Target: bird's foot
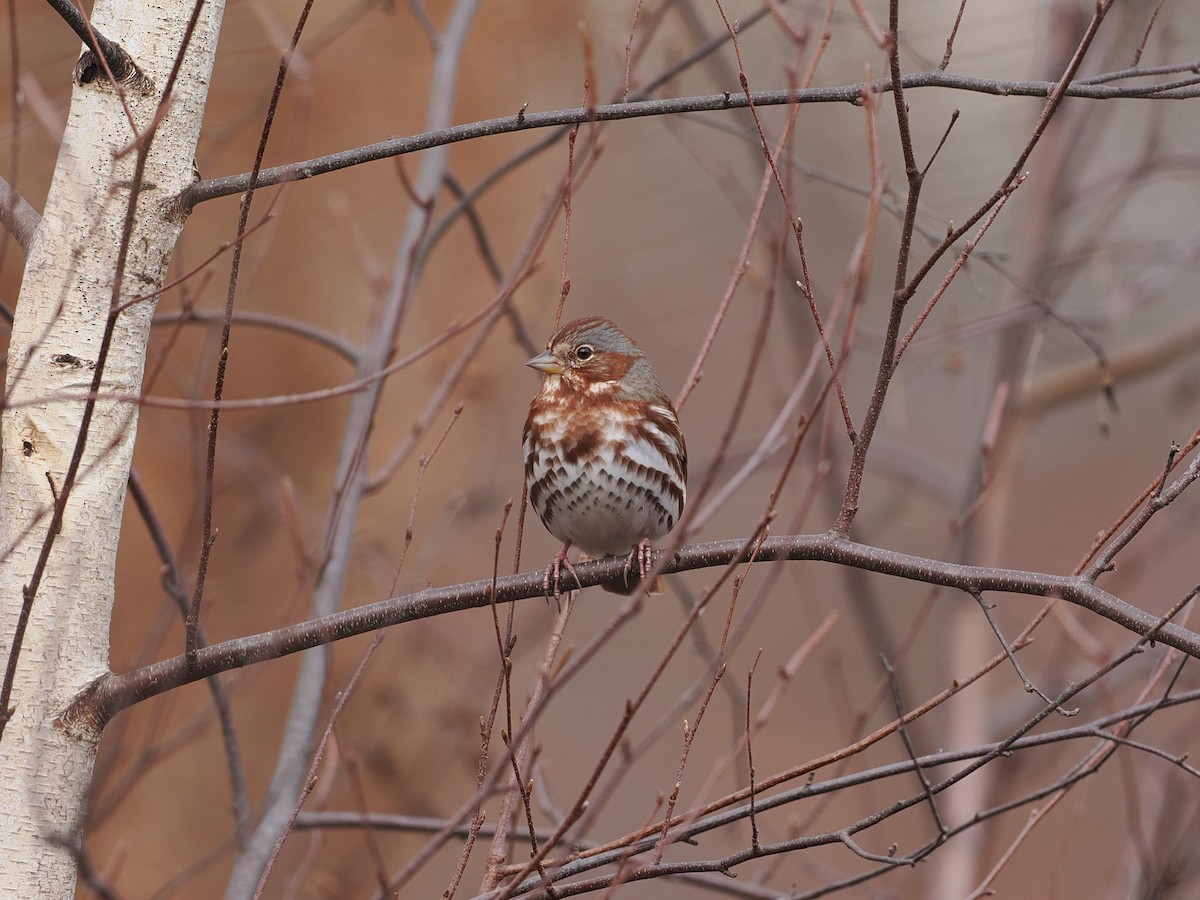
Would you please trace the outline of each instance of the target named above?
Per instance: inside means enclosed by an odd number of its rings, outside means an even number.
[[[543,593],[548,598],[553,597],[557,606],[562,594],[562,582],[564,569],[574,578],[578,588],[583,589],[578,574],[566,556],[572,544],[568,541],[561,548],[545,571],[543,579]]]
[[[645,580],[653,566],[653,552],[649,538],[642,538],[632,550],[626,559],[624,570],[624,589],[608,584],[604,585],[605,589],[616,593],[629,594],[633,592],[641,582]],[[664,593],[665,589],[663,580],[660,575],[654,579],[647,589],[648,594],[656,595]],[[631,584],[630,576],[634,574],[635,563],[637,568],[635,576]]]

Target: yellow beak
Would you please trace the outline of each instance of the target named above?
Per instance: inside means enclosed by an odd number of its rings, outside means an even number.
[[[556,358],[547,350],[529,360],[526,365],[539,371],[549,375],[562,375],[563,368]]]

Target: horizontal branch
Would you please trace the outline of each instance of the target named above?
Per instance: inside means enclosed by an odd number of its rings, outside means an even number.
[[[361,356],[360,347],[335,333],[287,316],[251,311],[234,311],[232,318],[233,324],[274,330],[306,339],[335,353],[351,364],[356,364]],[[156,312],[153,321],[155,325],[174,323],[194,323],[212,326],[223,326],[226,314],[224,310],[215,309],[192,308]],[[207,404],[207,409],[218,408],[210,400]],[[219,408],[228,409],[224,401]]]
[[[1200,690],[1192,690],[1142,702],[1079,725],[1023,736],[1008,742],[997,741],[967,748],[938,751],[915,757],[904,758],[821,780],[806,780],[799,786],[764,797],[756,796],[753,808],[758,813],[805,799],[832,794],[846,789],[917,772],[974,760],[1002,751],[1015,752],[1075,740],[1114,740],[1112,726],[1147,717],[1166,709],[1200,702]],[[295,823],[296,830],[374,829],[420,833],[436,833],[451,824],[443,818],[358,811],[315,811],[300,813]],[[752,806],[744,804],[690,824],[682,836],[693,839],[706,831],[749,817]],[[616,860],[640,851],[622,843],[615,852]],[[1178,767],[1187,765],[1179,755],[1166,754],[1164,758]],[[451,829],[456,836],[465,836],[472,826],[465,824]],[[495,826],[483,825],[478,834],[489,836],[494,833]],[[653,836],[641,850],[652,848],[659,835],[656,829]],[[545,840],[552,832],[538,832],[538,840]],[[514,831],[514,838],[528,837],[519,831]],[[587,851],[588,844],[573,845]]]
[[[110,674],[97,680],[60,716],[63,725],[98,734],[112,716],[131,705],[175,688],[219,673],[406,622],[490,605],[493,581],[478,581],[427,590],[346,610],[279,629],[222,642],[198,650],[192,662],[182,654],[120,675]],[[807,560],[828,562],[955,589],[971,594],[993,591],[1061,599],[1087,609],[1141,636],[1158,630],[1153,639],[1200,659],[1200,636],[1120,600],[1083,578],[1007,569],[964,565],[914,556],[861,544],[829,534],[770,537],[755,550],[755,561]],[[682,547],[675,560],[662,569],[667,573],[724,566],[747,560],[746,541],[738,539]],[[495,603],[543,597],[543,571],[501,577],[495,581]],[[623,579],[625,561],[621,558],[608,558],[575,565],[582,588]]]
[[[860,103],[864,92],[883,93],[893,89],[890,77],[845,86],[752,92],[725,92],[713,95],[638,101],[535,113],[519,112],[512,116],[486,120],[401,138],[395,138],[321,157],[261,170],[255,187],[263,187],[301,180],[363,163],[471,139],[538,128],[555,127],[591,121],[609,121],[642,117],[737,109],[799,103]],[[1139,70],[1125,70],[1070,83],[1065,90],[1066,96],[1100,100],[1119,99],[1188,99],[1200,96],[1200,61],[1147,70],[1142,74],[1192,73],[1173,82],[1119,87],[1106,82],[1134,77]],[[905,75],[900,81],[904,89],[938,87],[1003,96],[1047,97],[1057,84],[1051,81],[1006,81],[934,71]],[[175,199],[181,215],[200,202],[243,192],[250,188],[249,173],[196,182]]]
[[[817,781],[810,776],[820,767],[809,769],[810,778],[793,788],[684,822],[682,815],[671,833],[672,841],[698,844],[700,836],[767,811],[885,779],[964,762],[976,763],[1064,741],[1080,739],[1127,743],[1107,729],[1112,725],[1146,717],[1165,708],[1197,702],[1200,692],[1193,691],[1141,703],[1084,725],[1038,734],[1020,736],[971,748],[935,752]],[[631,881],[717,870],[731,876],[735,866],[756,858],[845,842],[845,838],[925,801],[927,792],[919,792],[889,804],[845,828],[814,834],[795,835],[771,844],[758,843],[730,853],[714,864],[710,861],[681,862],[657,866],[645,865],[623,871],[620,877]],[[599,852],[573,852],[567,861],[548,860],[544,867],[552,873],[557,897],[585,893],[582,882],[565,883],[566,879],[607,866],[625,862],[651,850],[660,839],[658,824],[651,830],[609,843]],[[880,859],[888,866],[911,864],[926,856],[944,840],[956,836],[1005,811],[1033,803],[1095,772],[1098,767],[1075,765],[1066,774],[1024,796],[981,811],[954,826],[912,852]],[[536,876],[508,889],[508,896],[542,897],[540,880]],[[1185,756],[1160,751],[1155,754],[1178,766],[1186,766]],[[957,774],[944,778],[929,789],[938,794],[958,780]],[[613,875],[598,875],[591,887],[609,885]],[[314,827],[327,827],[317,812]],[[1136,748],[1153,753],[1157,748],[1141,745]],[[486,900],[500,892],[481,895]],[[724,803],[718,800],[707,809]]]

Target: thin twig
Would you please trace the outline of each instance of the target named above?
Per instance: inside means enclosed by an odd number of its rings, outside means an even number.
[[[330,713],[329,720],[315,751],[293,811],[277,840],[266,863],[253,895],[253,900],[258,900],[264,890],[279,854],[306,799],[316,784],[316,775],[321,763],[335,724],[340,716],[347,702],[356,690],[366,672],[368,666],[384,637],[382,632],[377,634],[361,658],[346,688],[340,692]]]
[[[236,859],[228,888],[229,894],[246,893],[259,880],[262,867],[285,826],[318,730],[318,700],[324,688],[329,662],[327,654],[308,654],[301,660],[262,817],[247,849]],[[339,448],[333,495],[326,513],[319,576],[312,592],[312,610],[319,615],[335,614],[342,602],[351,559],[351,550],[367,478],[365,461],[383,383],[375,379],[351,400]],[[413,266],[429,226],[432,204],[444,179],[447,163],[446,151],[423,155],[415,186],[420,201],[412,206],[397,253],[391,287],[361,353],[357,376],[373,379],[389,360],[420,274]],[[479,0],[460,0],[451,11],[434,57],[426,125],[436,131],[450,120],[462,51]]]
[[[818,835],[795,838],[736,851],[717,859],[645,866],[622,875],[628,881],[666,877],[684,871],[712,871],[729,872],[736,866],[755,858],[835,843],[843,844],[862,857],[883,863],[885,867],[912,865],[924,858],[946,839],[941,835],[906,856],[873,854],[854,843],[853,836],[926,800],[925,790],[896,802],[845,827]],[[933,795],[947,790],[991,762],[1011,752],[1016,746],[1026,746],[1025,736],[1057,708],[1139,654],[1157,636],[1177,607],[1122,653],[1084,679],[1071,686],[1020,725],[1008,738],[991,746],[970,763],[928,788]],[[635,853],[647,850],[656,839],[655,834],[645,832],[595,852],[583,853],[559,867],[555,889],[558,896],[569,896],[608,885],[612,876],[600,876],[587,882],[574,881],[564,886],[562,880],[628,856],[631,843]],[[1060,782],[997,809],[981,812],[974,819],[949,831],[948,838],[973,826],[1002,809],[1028,803],[1069,786],[1096,769],[1092,766],[1079,767]],[[708,816],[676,832],[679,839],[689,839],[747,816],[746,805]],[[762,808],[775,808],[815,792],[812,783],[776,795],[763,802]],[[493,900],[514,894],[513,887],[502,892],[485,895],[481,900]],[[919,760],[920,767],[929,768],[939,756]],[[515,888],[524,895],[535,885],[525,882]],[[900,766],[893,764],[889,769],[911,769],[911,760]],[[728,802],[724,799],[706,808],[720,808]]]
[[[352,342],[332,332],[298,320],[293,317],[255,311],[235,310],[232,317],[232,324],[266,329],[293,335],[325,348],[352,364],[356,364],[359,356],[359,348]],[[192,323],[208,325],[223,324],[226,317],[226,311],[189,308],[180,310],[159,312],[154,317],[155,324],[176,323],[188,324]],[[223,403],[213,405],[223,408],[229,408]]]
[[[258,184],[257,177],[260,172],[286,78],[314,0],[307,0],[299,16],[289,44],[280,59],[274,86],[262,126],[250,178],[250,184],[241,202],[228,286],[213,393],[213,403],[207,434],[200,554],[192,597],[185,624],[185,652],[190,658],[194,657],[198,645],[197,630],[211,551],[217,536],[213,523],[216,457],[222,398],[229,355],[229,345],[244,242],[243,237],[248,227],[250,210]]]
[[[244,764],[241,753],[235,721],[225,684],[218,676],[206,678],[220,725],[230,779],[230,785],[235,821],[235,842],[238,847],[244,846],[250,830],[250,816]],[[165,592],[175,603],[185,619],[189,608],[183,575],[162,523],[142,483],[137,470],[131,469],[128,481],[128,489],[163,564],[163,584]],[[205,646],[209,643],[203,627],[199,626],[197,630],[198,641]]]
[[[897,119],[909,188],[899,242],[893,296],[880,364],[870,402],[855,444],[848,475],[844,500],[833,529],[838,534],[847,535],[857,511],[867,456],[895,370],[894,356],[905,307],[919,286],[947,250],[964,234],[983,218],[1011,191],[1014,181],[1021,177],[1023,168],[1070,89],[1071,83],[1114,0],[1100,0],[1089,24],[1061,78],[1046,94],[1047,100],[1027,142],[997,190],[961,225],[951,230],[910,277],[908,273],[911,253],[911,243],[923,175],[917,168],[912,144],[908,107],[904,100],[905,79],[901,76],[898,43],[899,0],[890,0],[890,24],[891,38],[889,59]]]
[[[886,657],[880,656],[891,692],[896,715],[901,723],[898,730],[906,751],[927,799],[934,825],[942,839],[946,837],[948,830],[942,819],[928,779],[924,770],[917,761],[917,755],[906,725],[903,721],[905,712],[899,684],[894,668]]]
[[[1168,486],[1163,487],[1167,473],[1176,459],[1180,448],[1173,444],[1169,456],[1167,468],[1152,495],[1142,508],[1140,513],[1130,521],[1123,531],[1112,540],[1083,573],[1083,577],[1093,581],[1112,568],[1114,559],[1141,531],[1157,513],[1172,503],[1194,482],[1200,477],[1200,453],[1195,456],[1182,475]]]
[[[1145,501],[1155,494],[1160,492],[1164,476],[1160,476],[1148,485],[1110,526],[1099,534],[1090,547],[1087,554],[1074,569],[1074,574],[1082,574],[1087,571],[1098,553],[1129,520]],[[1181,448],[1181,452],[1188,453],[1200,445],[1200,428],[1197,429],[1187,443]],[[1172,455],[1177,458],[1178,453]]]
[[[967,0],[961,0],[959,8],[949,35],[947,39],[944,54],[938,68],[943,71],[947,69],[951,59],[953,50],[953,45],[965,11]]]
[[[1152,13],[1149,19],[1145,30],[1132,58],[1131,66],[1137,68],[1152,30],[1159,14],[1166,0],[1158,0]]]
[[[991,611],[992,606],[986,602],[981,593],[972,591],[972,595],[984,613],[989,624],[1001,645],[1005,653],[1022,682],[1027,692],[1035,693],[1045,703],[1051,702],[1050,698],[1042,691],[1025,675],[1016,658],[1011,645],[1005,638]],[[1065,717],[1070,717],[1075,715],[1079,712],[1079,708],[1071,709],[1057,708],[1057,712]]]
[[[751,716],[753,675],[763,652],[760,647],[747,674],[745,740],[747,757],[751,836],[751,845],[754,849],[759,847],[759,833],[755,808],[755,769],[753,760]]]

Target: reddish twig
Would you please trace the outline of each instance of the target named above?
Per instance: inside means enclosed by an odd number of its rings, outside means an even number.
[[[306,22],[313,0],[306,0],[287,48],[280,58],[274,87],[264,119],[250,176],[250,184],[241,202],[231,265],[213,394],[213,404],[207,434],[200,557],[190,605],[185,624],[185,654],[194,660],[198,644],[197,629],[211,551],[217,535],[213,525],[213,498],[215,487],[216,454],[220,416],[229,352],[229,343],[245,234],[249,223],[249,215],[267,145],[290,64]]]
[[[374,654],[385,636],[380,632],[365,651],[345,689],[338,694],[330,714],[329,721],[316,748],[299,796],[292,813],[278,838],[266,863],[253,895],[253,900],[260,898],[272,871],[279,854],[306,799],[316,784],[316,776],[335,725],[349,699],[353,695],[360,683]]]
[[[949,35],[947,39],[944,54],[938,68],[943,71],[947,69],[953,52],[953,45],[965,11],[967,0],[961,0],[959,8]]]

